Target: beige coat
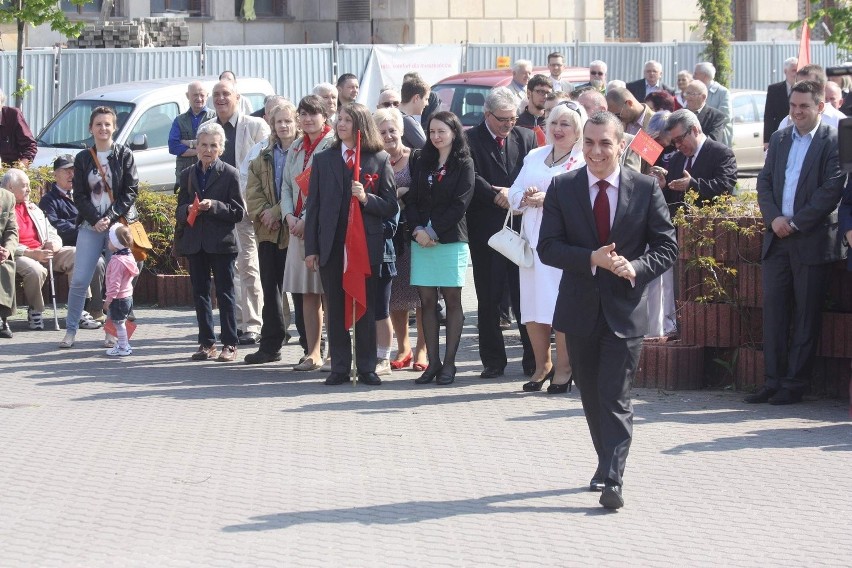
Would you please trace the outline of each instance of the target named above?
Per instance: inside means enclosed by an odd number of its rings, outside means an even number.
[[[276,230],[270,230],[260,222],[260,215],[267,209],[274,209],[277,217],[280,210],[279,202],[276,198],[274,176],[275,170],[273,148],[268,146],[249,164],[246,191],[247,214],[252,221],[258,243],[259,242],[272,242],[277,243],[280,249],[287,248],[289,243],[289,231],[285,222],[281,221],[281,226]]]
[[[0,245],[9,251],[9,258],[0,264],[0,306],[15,309],[15,251],[18,246],[18,229],[15,212],[15,199],[13,194],[7,190],[0,188]]]

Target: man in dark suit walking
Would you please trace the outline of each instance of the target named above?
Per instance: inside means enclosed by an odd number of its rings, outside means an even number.
[[[771,135],[778,129],[781,122],[789,112],[789,103],[788,101],[791,90],[796,81],[796,74],[798,62],[798,58],[792,57],[784,61],[783,69],[786,80],[768,85],[764,115],[764,131],[763,138],[765,150],[768,146]]]
[[[772,134],[765,165],[757,179],[758,200],[765,227],[762,258],[764,312],[763,317],[765,384],[759,391],[744,400],[750,403],[790,404],[800,402],[812,371],[819,336],[821,309],[826,287],[829,264],[841,258],[841,243],[838,237],[838,206],[845,177],[839,168],[837,130],[820,122],[820,116],[824,106],[822,85],[812,81],[800,81],[791,90],[789,106],[793,125]],[[792,320],[792,338],[789,332]]]
[[[658,61],[650,60],[645,63],[643,70],[643,78],[627,83],[626,87],[633,95],[636,100],[640,101],[644,101],[647,95],[653,92],[660,91],[665,91],[674,96],[674,91],[662,82],[662,77],[663,73],[662,66]]]
[[[535,136],[531,130],[514,126],[517,120],[517,100],[512,92],[504,87],[497,87],[489,93],[484,103],[485,119],[480,125],[469,130],[467,135],[476,174],[474,196],[466,213],[469,235],[469,241],[478,306],[479,353],[484,368],[480,378],[494,378],[504,374],[507,358],[500,322],[499,305],[508,279],[511,304],[517,320],[523,346],[523,371],[531,375],[534,371],[534,357],[526,328],[521,322],[519,276],[518,267],[487,245],[487,240],[501,229],[509,206],[508,190],[521,170],[524,158],[529,151],[536,147]]]
[[[619,166],[619,155],[624,149],[623,126],[616,116],[608,112],[601,112],[589,118],[584,127],[584,154],[587,166],[555,178],[544,202],[543,218],[537,250],[542,262],[563,270],[553,323],[555,329],[565,334],[589,429],[598,458],[598,465],[590,484],[590,491],[602,491],[600,503],[611,510],[623,506],[622,479],[632,436],[632,406],[629,391],[638,363],[643,337],[649,328],[645,286],[673,265],[677,255],[677,246],[665,199],[654,179]]]
[[[737,181],[737,165],[733,151],[728,147],[707,137],[703,132],[697,116],[688,109],[680,109],[671,114],[666,121],[666,129],[678,151],[672,156],[668,172],[665,177],[654,171],[668,203],[676,207],[683,203],[685,191],[696,191],[699,196],[699,205],[704,205],[720,195],[732,193]]]

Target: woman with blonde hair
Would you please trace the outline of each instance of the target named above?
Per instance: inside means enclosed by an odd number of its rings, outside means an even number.
[[[555,367],[551,359],[550,336],[557,295],[562,277],[562,270],[543,264],[535,251],[541,225],[544,200],[553,177],[586,165],[582,151],[582,132],[586,117],[584,108],[570,100],[553,108],[546,121],[546,145],[531,151],[524,160],[524,164],[509,192],[509,200],[512,208],[523,212],[522,234],[533,249],[534,262],[530,268],[519,268],[522,323],[526,324],[536,361],[536,369],[531,381],[523,385],[524,391],[538,391],[548,379],[552,382],[546,391],[550,394],[565,392],[571,383],[571,370],[564,334],[556,332],[557,359]]]

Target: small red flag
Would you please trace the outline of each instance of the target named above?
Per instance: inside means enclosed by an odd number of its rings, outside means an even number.
[[[643,130],[640,130],[635,136],[629,146],[636,153],[647,162],[652,165],[655,163],[664,149],[661,145]]]
[[[546,145],[546,135],[544,131],[540,126],[536,125],[533,130],[536,137],[537,143],[539,147]]]
[[[199,207],[200,203],[198,198],[198,194],[196,193],[193,203],[190,206],[189,211],[187,217],[187,222],[191,228],[194,224],[194,223],[199,212]]]
[[[802,27],[799,48],[797,68],[797,71],[810,64],[811,61],[810,56],[810,28],[806,19],[805,21],[804,19]]]
[[[350,199],[350,205],[344,247],[344,261],[342,286],[345,294],[345,326],[348,330],[365,314],[367,301],[366,286],[366,280],[371,274],[369,255],[360,202],[353,195]],[[353,173],[353,180],[360,179],[361,134],[358,130],[356,139],[355,162]],[[355,313],[353,318],[353,304]]]
[[[112,319],[108,319],[104,325],[104,331],[113,337],[117,337],[117,330],[115,324]],[[137,327],[137,324],[130,320],[126,320],[125,325],[128,337],[129,340],[132,336]]]

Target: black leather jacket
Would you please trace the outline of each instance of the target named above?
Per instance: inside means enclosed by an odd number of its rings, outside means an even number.
[[[125,216],[128,222],[132,222],[139,217],[134,204],[138,193],[138,178],[134,158],[131,150],[123,145],[115,143],[112,150],[107,159],[111,174],[113,186],[111,187],[113,202],[103,217],[107,217],[111,223],[117,221],[120,216]],[[78,210],[77,224],[81,225],[84,220],[93,226],[99,221],[101,217],[91,200],[91,189],[88,182],[88,173],[93,169],[98,169],[93,157],[88,148],[76,154],[74,164],[73,193],[74,203]]]

